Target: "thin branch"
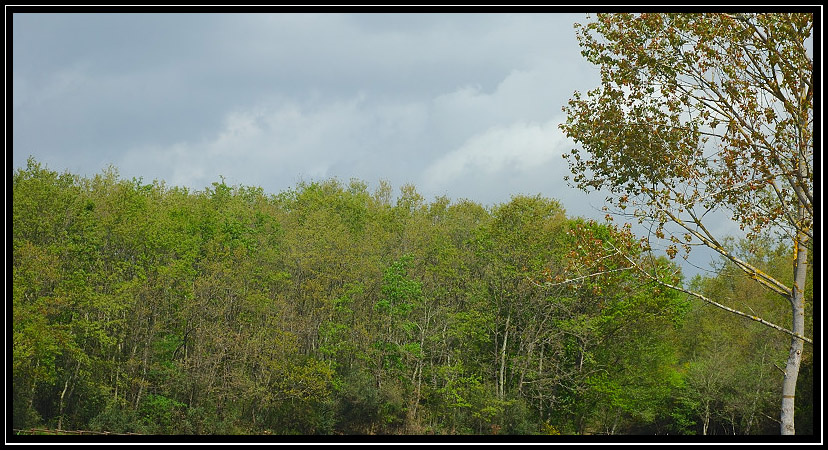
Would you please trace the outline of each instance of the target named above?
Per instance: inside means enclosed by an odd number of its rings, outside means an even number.
[[[753,21],[750,20],[750,17],[741,13],[736,15],[726,14],[724,15],[745,24],[750,27],[763,43],[768,51],[775,53],[781,63],[787,65],[790,70],[798,72],[797,68],[793,66],[787,58],[780,54],[776,46],[769,43],[769,39],[767,35],[760,30]],[[800,45],[803,54],[799,56],[804,57],[806,61],[812,65],[812,60],[808,58],[804,48]],[[812,80],[808,79],[804,80],[811,90],[813,89]]]
[[[721,304],[700,294],[678,286],[668,283],[657,278],[639,266],[631,259],[616,249],[617,252],[626,259],[629,263],[643,274],[652,280],[661,285],[687,294],[698,298],[710,304],[729,312],[758,322],[769,327],[785,333],[809,343],[813,344],[812,340],[804,336],[795,333],[785,328],[767,321],[754,315],[747,314]]]
[[[694,222],[706,235],[701,234],[697,229],[692,228],[668,210],[664,208],[664,212],[669,216],[672,221],[686,230],[709,247],[735,264],[752,278],[762,285],[779,294],[789,299],[792,293],[791,289],[752,265],[738,258],[731,253],[725,250],[722,245],[715,240],[712,235],[700,221],[694,217]]]
[[[546,288],[550,288],[578,281],[589,278],[611,273],[627,270],[633,269],[633,267],[624,267],[590,274],[589,274],[575,278],[565,280],[561,282],[553,283],[549,282],[539,283],[527,275],[526,279],[537,287]]]
[[[771,179],[769,183],[772,187],[776,195],[779,200],[781,205],[785,205],[784,197],[775,179]],[[789,223],[795,228],[799,228],[796,221],[789,210],[783,206],[784,210],[784,214]],[[805,206],[810,214],[812,214],[811,204],[807,204],[803,206]],[[803,230],[808,236],[812,238],[812,230]]]

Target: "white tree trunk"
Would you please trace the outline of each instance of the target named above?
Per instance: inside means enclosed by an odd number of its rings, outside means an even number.
[[[789,356],[786,367],[783,383],[781,418],[781,435],[795,435],[794,413],[796,384],[799,372],[804,344],[802,340],[794,337],[791,341]],[[807,263],[807,243],[803,233],[799,234],[795,247],[794,281],[791,298],[793,323],[792,330],[795,334],[805,336],[804,323],[804,291]]]
[[[500,386],[499,393],[499,397],[501,400],[504,399],[505,393],[505,371],[506,349],[509,331],[509,324],[511,316],[509,315],[506,322],[505,333],[502,347],[501,358],[500,377],[499,382]]]

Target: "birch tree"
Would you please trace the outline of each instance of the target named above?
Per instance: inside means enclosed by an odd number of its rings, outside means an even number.
[[[791,319],[789,328],[734,309],[674,284],[667,285],[791,335],[790,351],[784,377],[780,417],[782,434],[794,434],[795,387],[805,342],[812,343],[805,330],[805,288],[808,253],[813,234],[813,13],[676,14],[600,14],[589,24],[575,26],[584,57],[601,68],[601,86],[584,94],[577,92],[564,108],[568,119],[560,128],[581,146],[565,156],[574,175],[570,181],[580,189],[608,192],[608,209],[651,226],[652,234],[646,245],[662,242],[670,258],[699,245],[713,249],[764,287],[790,302]],[[711,224],[711,217],[728,215],[749,237],[772,231],[786,236],[794,249],[793,282],[788,286],[726,250]]]

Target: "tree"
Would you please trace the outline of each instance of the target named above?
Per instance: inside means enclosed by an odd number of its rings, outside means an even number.
[[[723,381],[723,393],[714,396],[716,404],[710,411],[710,429],[720,428],[734,434],[768,433],[778,428],[778,418],[774,412],[778,407],[776,400],[782,392],[778,382],[788,353],[788,343],[785,336],[775,330],[744,318],[734,318],[727,312],[702,303],[694,305],[682,330],[682,359],[690,365],[687,378],[688,386],[697,393],[700,380],[717,378]],[[740,308],[750,308],[751,312],[773,322],[782,322],[790,311],[776,294],[766,290],[732,264],[722,266],[715,277],[695,277],[691,282],[692,290],[711,298],[727,298],[729,303]],[[793,275],[789,269],[793,254],[791,248],[768,237],[724,244],[738,256],[762,271],[789,283]],[[813,382],[800,375],[798,379],[797,432],[814,434],[809,422],[802,412],[807,413],[812,397],[806,387]],[[811,365],[811,348],[805,348],[801,371],[808,371]],[[813,298],[810,289],[806,289],[806,308],[811,307]],[[690,399],[705,400],[692,392],[688,392]],[[721,327],[726,321],[739,326]],[[811,320],[810,311],[806,310],[806,320]]]
[[[658,432],[671,406],[671,401],[682,380],[675,370],[675,350],[672,337],[675,329],[683,320],[687,304],[680,293],[654,282],[649,275],[674,284],[680,280],[678,268],[664,257],[654,258],[644,252],[641,243],[632,233],[629,225],[619,229],[614,225],[576,219],[569,222],[565,238],[560,241],[561,247],[568,250],[555,269],[535,278],[534,283],[554,296],[549,299],[560,309],[551,325],[562,334],[555,340],[563,344],[554,357],[571,367],[569,375],[557,370],[561,388],[558,395],[569,400],[554,408],[558,425],[562,414],[568,408],[574,431],[581,433],[627,433]],[[630,260],[653,271],[645,275],[630,266]],[[618,251],[603,255],[606,246]]]
[[[666,252],[674,258],[681,248],[688,253],[693,245],[709,246],[761,285],[791,302],[791,329],[730,308],[734,312],[791,334],[790,350],[783,383],[781,413],[781,434],[794,434],[794,396],[804,342],[810,342],[805,327],[805,295],[809,247],[813,234],[813,103],[812,14],[717,14],[599,14],[593,23],[575,26],[584,57],[601,68],[602,85],[583,96],[577,92],[566,107],[567,121],[560,128],[582,146],[588,157],[576,150],[567,155],[575,185],[584,190],[603,190],[610,193],[606,200],[622,215],[631,210],[640,223],[649,223],[654,237],[667,240]],[[711,218],[724,213],[752,237],[770,229],[787,237],[794,249],[793,282],[788,286],[728,251],[713,233]],[[711,299],[671,284],[675,288],[727,309]]]

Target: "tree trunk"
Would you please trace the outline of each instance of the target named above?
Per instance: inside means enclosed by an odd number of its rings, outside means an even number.
[[[616,414],[614,418],[612,426],[609,434],[611,435],[615,435],[617,427],[620,418],[621,412],[619,407],[617,410],[616,408]]]
[[[142,374],[140,379],[138,392],[135,401],[135,409],[139,408],[142,395],[144,390],[144,386],[148,383],[147,380],[147,374],[149,362],[149,355],[151,343],[152,327],[151,325],[148,331],[147,340],[144,347],[143,351],[142,366]]]
[[[499,392],[499,396],[502,401],[505,395],[505,371],[506,349],[509,331],[509,324],[511,316],[509,315],[506,322],[505,331],[501,354],[501,362],[499,383],[500,385]]]
[[[800,338],[792,337],[790,350],[783,381],[781,419],[781,435],[795,435],[794,415],[796,386],[801,362],[804,343]],[[793,323],[792,330],[796,335],[805,336],[804,321],[804,292],[807,263],[807,243],[804,233],[800,233],[795,244],[794,280],[791,298]],[[800,218],[804,208],[800,207]]]
[[[57,426],[57,430],[62,430],[62,425],[64,406],[64,397],[66,393],[70,381],[68,378],[65,382],[64,387],[60,395],[59,402],[59,410]]]
[[[707,433],[709,425],[710,416],[709,403],[705,401],[704,414],[703,412],[702,423],[702,435],[707,435]]]
[[[71,395],[74,389],[74,385],[73,380],[77,377],[80,366],[80,361],[78,361],[75,371],[65,382],[64,387],[60,395],[59,402],[59,410],[57,428],[58,430],[62,429],[62,425],[64,416],[65,403],[65,399],[68,399]],[[71,388],[67,396],[67,390],[71,384]]]

